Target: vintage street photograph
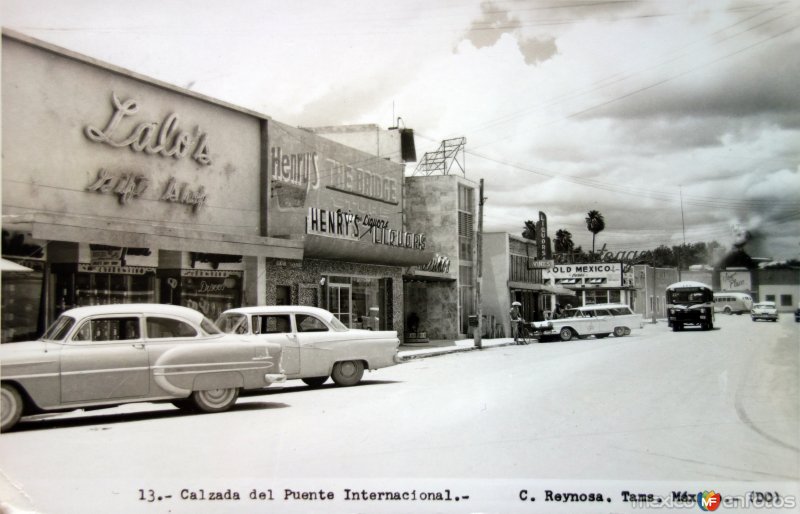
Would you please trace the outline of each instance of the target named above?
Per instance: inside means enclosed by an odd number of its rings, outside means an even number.
[[[0,201],[2,237],[0,272],[0,514],[497,513],[634,513],[640,511],[798,512],[800,504],[800,0],[136,0],[0,0]]]

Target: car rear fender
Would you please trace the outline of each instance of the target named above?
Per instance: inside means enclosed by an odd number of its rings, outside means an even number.
[[[208,373],[199,374],[195,377],[192,389],[194,391],[235,388],[244,388],[245,382],[240,372],[232,372]]]
[[[204,390],[233,387],[255,388],[267,386],[264,375],[268,373],[278,373],[280,368],[280,346],[269,343],[256,344],[244,342],[227,341],[220,343],[206,343],[182,345],[167,350],[153,364],[153,379],[162,390],[179,397],[185,397],[195,390]]]

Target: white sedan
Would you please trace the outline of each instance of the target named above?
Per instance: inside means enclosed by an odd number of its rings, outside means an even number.
[[[755,303],[751,311],[751,319],[755,321],[763,319],[764,320],[776,322],[778,321],[778,313],[776,304],[773,302],[766,301],[764,302]]]
[[[349,386],[357,384],[362,378],[365,369],[373,370],[394,365],[402,361],[397,353],[400,342],[396,331],[374,331],[348,328],[330,312],[320,308],[304,306],[263,306],[238,308],[227,310],[217,319],[216,324],[221,330],[228,333],[257,335],[267,342],[280,344],[282,348],[282,367],[288,379],[300,379],[312,388],[322,385],[330,376],[338,386]]]

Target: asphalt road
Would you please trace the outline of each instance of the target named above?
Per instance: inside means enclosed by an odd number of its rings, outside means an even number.
[[[649,325],[627,337],[502,347],[416,360],[367,374],[362,385],[342,389],[329,384],[314,391],[293,380],[284,390],[243,396],[231,412],[209,415],[185,415],[168,405],[143,404],[64,415],[20,424],[17,431],[0,436],[0,498],[20,508],[44,512],[70,512],[75,505],[93,506],[145,512],[183,512],[176,503],[148,502],[147,495],[178,497],[184,489],[224,489],[227,483],[247,491],[272,482],[321,485],[353,480],[404,483],[415,480],[483,483],[487,480],[564,481],[575,484],[584,481],[759,481],[796,483],[800,477],[800,383],[800,325],[786,315],[777,323],[753,322],[746,316],[718,316],[715,330],[672,333],[664,323]]]

